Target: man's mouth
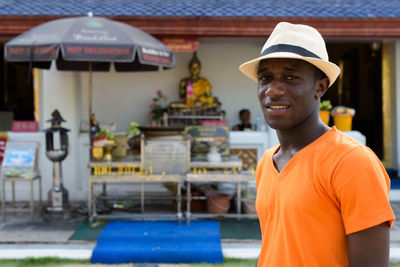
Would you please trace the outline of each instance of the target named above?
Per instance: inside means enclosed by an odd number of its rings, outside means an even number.
[[[267,106],[267,108],[274,109],[274,110],[285,109],[289,108],[289,106],[279,105],[275,105],[277,106]]]

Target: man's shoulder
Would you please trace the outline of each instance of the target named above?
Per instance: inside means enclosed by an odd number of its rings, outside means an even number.
[[[376,157],[373,151],[355,139],[335,129],[332,134],[322,142],[317,149],[317,154],[322,158],[326,158],[324,157],[331,158],[336,160],[341,160],[345,158],[350,158],[354,159],[366,156],[369,157]]]
[[[332,133],[327,140],[327,141],[332,143],[333,144],[342,146],[347,147],[355,147],[363,144],[360,143],[360,142],[355,139],[336,129],[332,129]]]

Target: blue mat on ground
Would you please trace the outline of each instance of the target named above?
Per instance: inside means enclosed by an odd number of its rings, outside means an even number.
[[[394,178],[396,179],[391,179],[391,189],[400,189],[400,179],[398,178]]]
[[[144,222],[122,221],[109,223],[99,235],[96,246],[92,254],[91,263],[98,263],[112,264],[125,263],[222,263],[223,259],[220,238],[220,231],[218,222],[214,221],[192,221],[189,226],[184,222],[166,221]]]

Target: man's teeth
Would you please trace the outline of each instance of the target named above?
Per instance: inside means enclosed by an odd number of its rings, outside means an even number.
[[[284,109],[288,108],[288,106],[270,106],[271,109]]]

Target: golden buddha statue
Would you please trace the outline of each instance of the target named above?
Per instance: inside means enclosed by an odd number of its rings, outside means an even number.
[[[211,95],[211,85],[207,79],[199,76],[200,74],[201,64],[197,56],[196,52],[194,52],[193,56],[188,65],[190,73],[190,77],[184,78],[180,81],[179,87],[180,97],[186,100],[185,101],[187,106],[192,106],[195,102],[199,102],[205,104],[213,104],[213,98]]]

